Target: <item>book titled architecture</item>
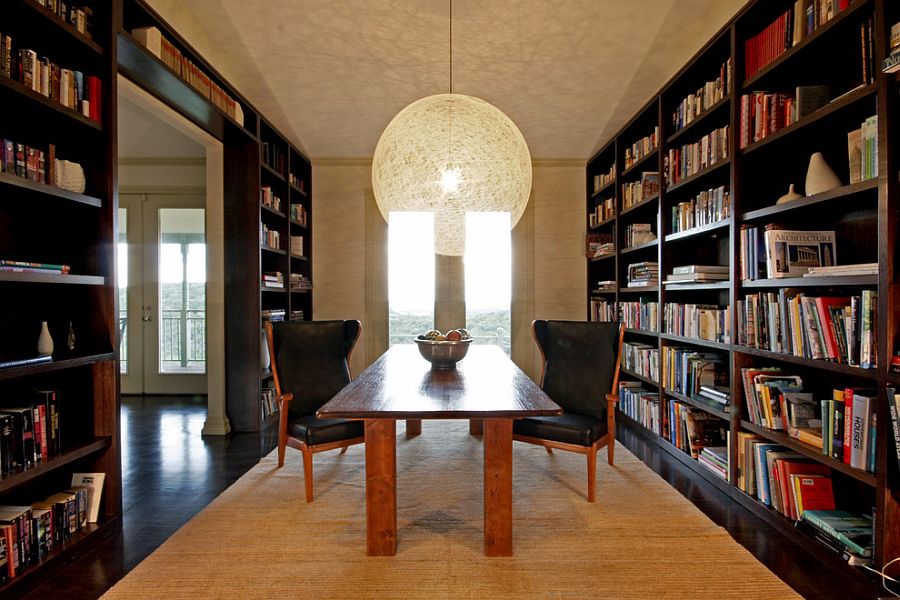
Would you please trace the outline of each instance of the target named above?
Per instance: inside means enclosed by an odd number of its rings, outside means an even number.
[[[835,231],[804,231],[777,229],[765,230],[766,265],[768,278],[779,278],[802,277],[811,267],[830,266],[834,265],[836,260]]]

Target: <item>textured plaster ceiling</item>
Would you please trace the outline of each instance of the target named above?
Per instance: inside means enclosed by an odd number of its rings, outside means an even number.
[[[149,0],[151,4],[272,122],[315,159],[371,156],[381,131],[399,110],[420,97],[449,91],[449,0]],[[587,158],[620,127],[745,3],[741,0],[454,0],[452,17],[453,91],[483,98],[507,113],[519,126],[535,158]]]

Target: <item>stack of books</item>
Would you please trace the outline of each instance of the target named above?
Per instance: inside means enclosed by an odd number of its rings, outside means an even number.
[[[650,287],[658,285],[658,262],[643,261],[645,262],[628,264],[627,282],[628,281],[627,287]]]
[[[830,266],[818,266],[810,267],[808,272],[802,275],[804,277],[813,277],[834,276],[838,277],[860,275],[878,275],[878,263],[861,263],[857,264]]]
[[[725,265],[687,265],[675,267],[670,275],[668,275],[664,284],[702,283],[723,281],[727,281],[729,277],[729,266]]]
[[[284,288],[284,280],[283,273],[279,271],[273,272],[262,272],[262,282],[263,287],[272,288]]]
[[[728,406],[730,402],[730,392],[729,388],[721,386],[701,385],[697,394],[704,399],[712,401],[723,406]]]
[[[859,515],[840,510],[805,510],[796,527],[805,531],[829,547],[842,554],[852,564],[865,564],[858,559],[872,557],[872,519],[865,515]]]
[[[285,320],[285,316],[286,312],[284,309],[265,309],[261,311],[261,317],[263,321],[276,322],[281,322]]]
[[[0,259],[0,272],[18,272],[37,273],[65,275],[71,271],[69,265],[10,260]]]
[[[728,479],[728,454],[727,447],[702,447],[697,460],[701,464],[723,479]]]
[[[290,273],[290,291],[296,291],[311,290],[312,287],[310,278],[298,273]]]

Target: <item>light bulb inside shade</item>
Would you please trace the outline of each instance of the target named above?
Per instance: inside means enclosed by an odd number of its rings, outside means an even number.
[[[445,169],[442,173],[440,183],[444,193],[450,194],[458,192],[459,182],[459,171],[456,169]]]

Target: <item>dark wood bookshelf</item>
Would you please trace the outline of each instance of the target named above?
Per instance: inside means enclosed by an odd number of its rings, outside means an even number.
[[[260,203],[260,208],[265,211],[272,214],[282,218],[286,217],[285,213],[279,211],[275,209],[264,204]]]
[[[658,246],[658,239],[655,240],[649,241],[639,245],[625,248],[620,251],[620,254],[627,254],[644,250]]]
[[[823,204],[838,199],[843,200],[851,196],[878,189],[879,183],[876,178],[837,188],[821,193],[784,203],[746,212],[741,216],[742,222],[748,222],[766,219],[776,215],[811,207],[818,207]]]
[[[609,190],[614,187],[617,181],[614,177],[613,179],[602,186],[596,191],[592,193],[591,197],[595,199]]]
[[[282,181],[286,181],[285,176],[277,170],[271,166],[261,161],[260,166],[264,171]]]
[[[31,11],[33,17],[46,20],[56,33],[61,35],[76,42],[83,47],[100,56],[104,54],[104,49],[92,39],[77,31],[74,27],[67,23],[61,18],[34,0],[20,0],[22,5]]]
[[[39,462],[32,467],[25,469],[16,469],[12,472],[4,473],[0,479],[0,494],[16,487],[97,452],[108,448],[112,443],[110,437],[103,437],[67,450],[56,456],[50,457],[47,461]]]
[[[741,150],[741,154],[748,154],[754,151],[767,146],[772,143],[789,136],[802,129],[823,120],[839,111],[860,101],[868,99],[874,95],[878,88],[874,83],[851,91],[837,98],[810,114],[760,140],[749,144]]]
[[[726,108],[730,106],[732,98],[732,94],[726,94],[723,98],[712,105],[698,116],[692,121],[676,131],[669,136],[666,141],[667,145],[671,146],[679,139],[686,134],[700,129],[700,126],[708,123],[713,120],[714,116],[721,115],[726,112]]]
[[[288,255],[287,251],[277,248],[269,247],[261,244],[260,249],[266,252],[273,253],[271,254]]]
[[[293,259],[305,261],[308,261],[308,257],[304,255],[300,255],[291,253],[290,256]]]
[[[616,252],[611,252],[613,253],[609,253],[598,256],[592,257],[590,259],[591,262],[597,262],[607,260],[616,256]]]
[[[303,197],[307,197],[307,193],[296,186],[292,185],[290,185],[292,192],[296,193]]]
[[[704,178],[729,166],[731,162],[730,158],[725,158],[673,184],[669,185],[665,188],[666,193],[672,193],[699,180]],[[728,144],[731,144],[730,139]],[[734,134],[729,133],[730,136]]]
[[[106,278],[101,276],[70,274],[23,272],[0,271],[0,282],[38,283],[49,284],[72,285],[83,285],[102,286],[106,284]]]
[[[660,385],[649,378],[638,374],[623,367],[619,367],[621,372],[625,377],[636,379],[654,387],[658,388]]]
[[[730,218],[717,222],[695,227],[685,230],[673,233],[670,233],[665,236],[665,243],[688,239],[714,231],[728,228],[730,225]]]
[[[652,204],[660,198],[658,193],[650,197],[628,207],[622,209],[620,214],[623,216],[629,213],[634,211],[639,210]]]
[[[74,202],[96,207],[101,207],[103,203],[99,198],[71,191],[44,183],[37,182],[6,173],[0,173],[0,185],[13,187],[22,190],[45,196],[50,196],[67,200]]]
[[[59,115],[64,117],[72,122],[99,132],[103,130],[102,124],[92,120],[84,115],[57,102],[35,91],[25,87],[17,81],[11,79],[4,76],[0,75],[0,87],[18,96],[31,104],[40,111],[52,111],[52,114]]]
[[[721,352],[732,391],[729,410],[696,396],[686,397],[623,368],[622,378],[640,381],[672,400],[681,401],[726,420],[733,440],[739,431],[752,431],[833,469],[837,507],[863,510],[866,502],[876,507],[873,563],[877,568],[900,553],[900,480],[895,475],[891,423],[884,401],[876,406],[876,474],[854,469],[783,433],[761,429],[741,420],[744,403],[741,368],[773,365],[803,373],[806,382],[836,388],[851,385],[900,387],[900,374],[888,373],[887,364],[900,339],[896,233],[900,228],[900,182],[893,150],[900,107],[897,74],[883,74],[877,69],[889,46],[889,27],[900,19],[900,10],[881,0],[858,0],[749,78],[745,78],[745,42],[769,26],[794,4],[751,0],[617,132],[586,163],[585,232],[597,201],[590,187],[593,174],[603,172],[641,135],[659,127],[662,144],[651,156],[660,159],[687,141],[727,122],[731,130],[727,144],[727,158],[664,189],[655,203],[641,203],[623,212],[621,196],[613,196],[619,217],[639,209],[642,222],[654,223],[659,240],[633,249],[624,246],[625,225],[639,218],[617,219],[614,229],[615,260],[599,261],[586,257],[588,299],[601,293],[590,285],[599,280],[616,280],[615,300],[643,299],[661,304],[689,299],[700,303],[732,308],[749,294],[795,287],[813,294],[847,295],[866,288],[878,292],[877,368],[868,369],[735,344],[738,315],[733,309],[729,316],[730,342],[722,343],[661,333],[654,337],[626,329],[629,338],[653,345],[659,350],[675,345]],[[838,264],[878,262],[878,274],[740,280],[737,266],[741,259],[741,228],[747,224],[762,225],[783,219],[789,229],[836,230]],[[806,85],[825,85],[836,99],[764,139],[740,149],[740,96],[757,90],[786,91]],[[873,113],[878,116],[877,151],[879,176],[779,205],[774,203],[793,183],[802,189],[810,154],[820,151],[841,181],[849,181],[847,134]],[[829,548],[794,528],[792,521],[742,492],[734,482],[725,481],[661,437],[623,415],[623,425],[635,430],[709,482],[808,550],[811,558],[822,561],[850,577],[863,577]],[[671,208],[697,191],[724,184],[730,188],[730,217],[721,222],[674,233],[668,232]],[[720,65],[731,58],[734,90],[686,126],[675,131],[670,117],[683,98],[718,76]],[[727,281],[665,284],[664,278],[676,265],[691,264],[729,264],[733,267]],[[639,258],[660,263],[659,286],[626,288],[624,264],[637,261],[636,251],[645,251]],[[875,82],[863,85],[859,28],[871,20],[874,26]],[[859,486],[871,488],[872,498],[858,505],[842,504]],[[648,157],[616,175],[620,183],[653,159]],[[734,443],[728,452],[731,476],[737,476],[737,448]],[[855,40],[855,53],[839,51]]]
[[[43,363],[14,367],[0,368],[0,380],[15,379],[26,376],[36,375],[90,365],[101,362],[115,360],[115,354],[111,352],[101,353],[61,359]]]
[[[290,224],[293,226],[298,227],[303,229],[307,229],[307,225],[304,224],[298,221],[292,220],[290,220]]]
[[[610,287],[608,288],[596,288],[591,290],[590,294],[593,295],[611,294],[615,294],[617,290],[614,288]]]
[[[614,223],[617,220],[615,215],[597,223],[594,227],[590,228],[591,231],[595,231],[607,225]]]
[[[260,291],[263,293],[286,293],[287,289],[286,287],[274,287],[260,286]]]
[[[655,338],[659,336],[658,332],[655,332],[647,330],[630,328],[625,328],[625,333],[628,334],[638,335]]]

